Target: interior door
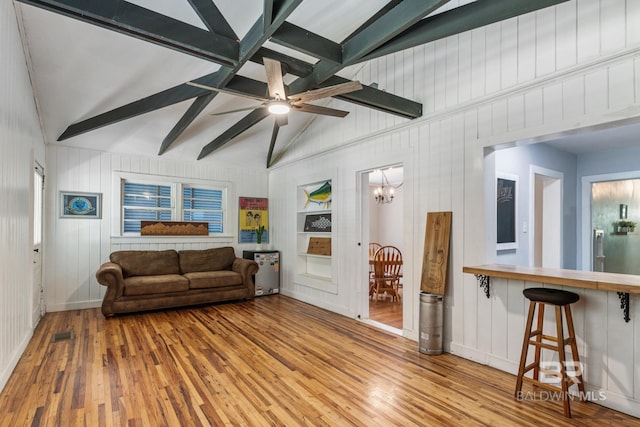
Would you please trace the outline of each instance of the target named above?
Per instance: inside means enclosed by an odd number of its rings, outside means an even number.
[[[43,201],[44,179],[44,169],[36,163],[34,175],[33,196],[33,275],[32,298],[32,326],[35,327],[44,313],[43,293],[42,272],[42,262],[43,248],[42,244],[43,228]]]
[[[562,238],[562,186],[563,178],[562,174],[554,171],[544,170],[533,173],[534,189],[534,199],[533,203],[534,211],[531,234],[533,242],[533,261],[531,265],[539,267],[552,268],[562,268],[563,263],[562,254],[563,243]]]

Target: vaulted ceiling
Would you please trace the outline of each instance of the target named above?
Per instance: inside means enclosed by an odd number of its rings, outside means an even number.
[[[265,107],[221,115],[211,115],[224,111],[251,108],[261,104],[251,98],[265,98],[269,92],[264,57],[281,62],[288,95],[350,82],[362,62],[558,3],[567,0],[360,0],[130,0],[19,0],[18,11],[46,142],[105,151],[203,160],[221,164],[260,167],[273,164],[290,143],[317,115],[292,111],[288,115],[288,124],[273,117]],[[334,101],[321,100],[312,104],[353,111],[357,108],[371,108],[409,120],[422,116],[421,100],[390,93],[377,82],[362,82],[362,89],[334,96]],[[327,120],[347,120],[335,117]]]

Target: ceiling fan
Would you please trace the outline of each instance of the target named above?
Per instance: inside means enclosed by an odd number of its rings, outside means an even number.
[[[307,102],[356,91],[362,89],[361,83],[356,81],[335,85],[291,95],[286,94],[283,78],[282,67],[279,61],[264,57],[263,62],[267,76],[268,98],[248,96],[262,103],[257,106],[230,110],[218,113],[212,113],[212,115],[221,115],[235,112],[267,108],[271,114],[276,115],[280,126],[287,125],[286,114],[290,111],[295,111],[339,117],[344,117],[350,112],[306,103]],[[236,95],[240,94],[194,82],[188,82],[189,85],[201,88]]]
[[[268,98],[255,97],[248,95],[242,95],[238,93],[194,82],[187,82],[187,84],[204,89],[240,96],[246,96],[262,103],[256,106],[230,110],[218,113],[212,113],[212,115],[221,115],[235,112],[267,108],[269,112],[275,116],[275,120],[267,160],[267,167],[271,166],[271,160],[279,128],[288,124],[287,112],[294,111],[338,117],[344,117],[350,112],[311,104],[307,104],[307,102],[361,90],[363,86],[360,82],[354,81],[307,91],[287,96],[283,79],[282,67],[279,61],[264,57],[263,62],[267,76]]]

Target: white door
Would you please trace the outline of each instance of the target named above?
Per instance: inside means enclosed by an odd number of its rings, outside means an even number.
[[[44,313],[42,275],[42,253],[43,249],[42,245],[43,205],[44,171],[40,165],[36,164],[34,175],[33,194],[33,275],[32,298],[32,326],[35,327]]]
[[[533,170],[532,177],[534,189],[533,193],[534,199],[532,204],[533,208],[531,238],[533,244],[531,265],[539,267],[552,268],[562,268],[563,264],[562,253],[562,185],[563,177],[562,173],[541,169]]]

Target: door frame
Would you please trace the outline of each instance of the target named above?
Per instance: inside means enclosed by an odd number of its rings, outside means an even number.
[[[44,167],[34,160],[34,166],[32,178],[32,217],[31,228],[33,256],[31,292],[31,324],[34,330],[45,312],[43,274],[44,262],[44,196],[45,174]],[[36,281],[36,276],[38,270],[40,279]],[[40,263],[37,269],[33,264]],[[38,289],[34,288],[39,283]],[[37,243],[38,236],[40,241]]]
[[[536,207],[536,176],[541,176],[558,181],[560,187],[559,196],[559,200],[557,200],[557,205],[560,209],[559,216],[559,232],[556,232],[558,236],[559,254],[559,268],[562,268],[564,264],[564,248],[563,250],[564,241],[563,237],[564,225],[563,215],[564,205],[563,201],[564,195],[564,173],[535,165],[530,165],[530,192],[530,201],[529,205],[530,209],[529,222],[529,266],[535,266],[536,234],[539,230],[536,229],[536,220],[538,213]],[[544,216],[544,212],[540,213]]]
[[[403,336],[405,326],[407,323],[406,314],[407,312],[405,302],[408,300],[405,298],[406,292],[403,293],[402,303],[403,323],[403,327],[398,329],[370,319],[369,314],[369,290],[368,286],[369,278],[368,245],[370,237],[370,211],[369,207],[370,201],[369,177],[371,173],[379,169],[398,168],[403,168],[403,181],[404,183],[406,167],[403,162],[389,164],[356,171],[356,188],[359,193],[356,214],[360,221],[359,239],[360,253],[357,264],[358,268],[357,282],[362,286],[357,286],[356,295],[356,310],[358,319],[377,327]],[[405,274],[408,269],[404,266]],[[407,225],[403,224],[403,230]]]
[[[582,270],[593,270],[593,264],[592,223],[591,213],[592,203],[591,194],[592,184],[599,182],[614,181],[634,179],[640,179],[640,170],[632,171],[604,174],[585,176],[581,178],[582,195],[581,198],[581,208],[582,212],[581,219],[581,228],[579,235],[581,238],[580,246],[582,249],[580,259],[582,264],[578,267]]]

